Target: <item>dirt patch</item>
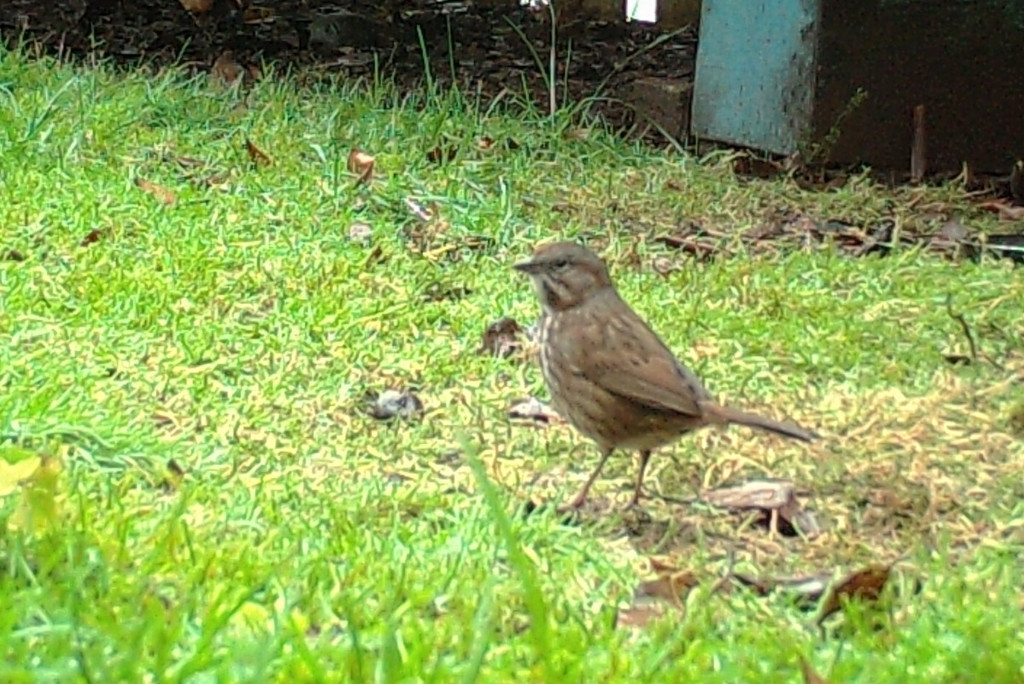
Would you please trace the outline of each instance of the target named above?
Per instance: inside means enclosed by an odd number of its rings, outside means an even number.
[[[314,0],[282,0],[248,3],[238,0],[190,0],[184,4],[171,0],[83,0],[55,3],[44,0],[12,0],[0,4],[0,34],[9,46],[24,40],[42,52],[87,61],[106,59],[127,67],[142,62],[161,65],[183,62],[197,71],[208,70],[227,49],[242,66],[271,63],[281,73],[290,69],[371,79],[378,73],[405,88],[423,86],[427,58],[431,78],[442,85],[456,84],[486,102],[500,96],[529,96],[542,108],[548,105],[548,93],[538,61],[548,64],[551,30],[548,11],[531,11],[510,0],[497,8],[464,2],[347,3],[344,7]],[[628,97],[632,84],[642,77],[691,79],[696,45],[696,30],[666,32],[641,25],[560,17],[557,24],[557,59],[559,63],[559,100],[577,101],[599,93]],[[629,106],[604,101],[594,106],[618,125],[629,125],[634,118]],[[182,5],[210,9],[192,14]]]

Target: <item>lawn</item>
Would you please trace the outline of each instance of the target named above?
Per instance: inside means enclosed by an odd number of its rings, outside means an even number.
[[[864,173],[829,189],[738,177],[724,152],[701,158],[630,143],[568,111],[551,119],[511,94],[494,103],[457,91],[398,92],[387,85],[264,72],[253,84],[232,88],[178,71],[74,67],[6,52],[0,63],[0,681],[799,682],[802,658],[833,683],[1024,681],[1024,277],[1006,259],[954,260],[920,246],[857,257],[836,240],[799,241],[758,249],[738,236],[785,216],[870,226],[889,219],[908,232],[928,232],[953,217],[982,232],[1006,230],[957,184],[885,189]],[[528,281],[511,269],[537,242],[582,237],[607,259],[622,293],[723,402],[800,422],[824,437],[808,447],[738,427],[707,430],[654,454],[643,515],[621,513],[636,467],[632,455],[614,456],[580,519],[569,525],[544,505],[568,499],[596,463],[597,449],[565,425],[510,421],[508,407],[526,397],[548,398],[529,346],[505,359],[479,353],[484,328],[504,315],[530,326],[539,311]],[[781,536],[748,517],[693,501],[702,490],[761,478],[788,478],[822,527],[817,535]],[[879,565],[892,568],[880,600],[854,600],[826,620],[784,590],[761,594],[728,578],[735,573],[763,579],[850,572]],[[659,603],[655,619],[637,619],[634,592],[664,569],[695,586]],[[658,240],[694,223],[725,237],[726,250],[706,260]],[[425,407],[418,417],[381,421],[368,415],[372,397],[388,389],[414,392]],[[947,297],[976,340],[978,358],[953,365],[946,355],[972,356],[962,327],[947,308]],[[348,164],[354,147],[374,159],[372,173]]]

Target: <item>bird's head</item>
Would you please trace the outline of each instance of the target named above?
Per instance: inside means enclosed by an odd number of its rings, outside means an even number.
[[[594,252],[574,242],[555,242],[538,247],[530,259],[513,265],[515,269],[530,276],[542,306],[547,311],[559,311],[576,307],[592,296],[613,286],[605,263]]]

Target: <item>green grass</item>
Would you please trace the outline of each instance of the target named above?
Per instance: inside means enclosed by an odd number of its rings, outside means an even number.
[[[733,256],[699,264],[653,240],[687,219],[739,234],[781,208],[865,223],[892,216],[907,226],[923,225],[922,203],[992,231],[994,221],[963,202],[958,187],[885,190],[860,177],[827,193],[804,191],[790,181],[742,182],[718,156],[704,160],[632,146],[595,127],[586,138],[566,134],[571,117],[550,120],[509,100],[493,106],[458,93],[399,93],[385,85],[299,85],[272,73],[247,92],[229,91],[178,74],[85,70],[0,52],[0,442],[7,461],[39,453],[50,465],[4,497],[0,509],[0,680],[5,681],[695,681],[799,681],[800,654],[837,682],[1017,682],[1024,676],[1020,557],[1024,549],[1024,447],[1021,443],[1024,278],[1004,262],[954,263],[919,250],[856,260],[830,245]],[[476,355],[483,327],[504,314],[531,323],[537,310],[530,287],[509,268],[543,239],[584,236],[608,258],[622,292],[717,395],[733,404],[790,416],[826,435],[810,448],[736,429],[706,432],[664,450],[653,461],[648,488],[681,499],[699,488],[764,476],[792,478],[828,529],[816,539],[772,539],[733,516],[653,499],[650,523],[627,524],[613,511],[571,527],[546,514],[516,515],[524,500],[565,500],[595,464],[596,450],[569,428],[511,425],[505,411],[516,398],[547,395],[535,364]],[[852,569],[900,558],[883,614],[856,606],[821,629],[786,597],[710,591],[731,556],[744,573],[771,576]],[[639,631],[614,627],[616,611],[628,605],[649,554],[665,555],[703,580],[677,611]],[[421,421],[381,424],[365,415],[366,394],[388,388],[415,388],[427,408]],[[628,495],[634,464],[620,455],[596,484],[594,498],[613,509]],[[995,364],[947,365],[941,355],[966,352],[966,340],[944,306],[948,293]],[[345,163],[352,146],[376,156],[377,176],[369,187],[355,185]],[[406,197],[437,204],[445,223],[422,226],[405,206]],[[166,207],[133,183],[139,176],[171,189],[178,203]],[[432,164],[426,153],[440,143],[459,148],[451,163]],[[274,159],[255,169],[244,151],[247,137]],[[370,245],[348,239],[356,221],[373,227]],[[663,279],[649,265],[662,256],[682,267]],[[429,294],[459,286],[469,293],[440,299]]]

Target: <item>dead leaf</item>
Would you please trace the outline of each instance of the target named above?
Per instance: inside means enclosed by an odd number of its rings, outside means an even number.
[[[162,204],[166,206],[173,206],[177,201],[177,197],[174,192],[158,184],[141,177],[136,177],[134,181],[136,186],[156,199]]]
[[[680,227],[680,233],[658,236],[654,241],[690,254],[700,261],[707,261],[716,254],[721,253],[727,256],[731,256],[730,252],[706,236],[700,225],[689,222]]]
[[[671,558],[661,558],[654,556],[648,556],[647,560],[650,565],[650,570],[657,574],[669,574],[677,572],[680,569],[671,563]]]
[[[367,153],[357,148],[353,148],[348,157],[348,170],[357,176],[357,184],[364,184],[368,183],[372,180],[375,166],[375,158]]]
[[[767,159],[755,157],[749,154],[739,154],[734,158],[732,163],[733,173],[739,176],[755,177],[761,179],[767,179],[772,178],[784,172],[783,166],[777,162]]]
[[[423,300],[428,302],[455,301],[465,298],[474,292],[471,288],[464,286],[457,286],[446,285],[439,281],[430,284],[424,291],[423,296]]]
[[[641,582],[634,593],[636,597],[646,597],[662,599],[678,607],[682,607],[682,602],[688,592],[699,584],[697,577],[690,571],[677,571],[670,573],[662,573],[655,579]]]
[[[801,656],[800,661],[803,678],[805,684],[830,684],[830,682],[817,673],[803,656]]]
[[[243,10],[242,17],[244,23],[249,24],[269,23],[274,21],[276,17],[274,8],[265,6],[250,5]]]
[[[161,489],[168,493],[175,491],[179,489],[185,475],[185,471],[174,459],[170,459],[166,464],[166,470],[165,475],[159,485]]]
[[[180,429],[180,419],[168,410],[158,409],[153,411],[151,417],[157,427],[162,428],[169,428]]]
[[[355,242],[360,242],[364,244],[369,244],[372,238],[372,228],[369,224],[361,222],[356,222],[349,227],[348,234],[348,238]]]
[[[652,622],[661,617],[666,613],[664,604],[652,601],[647,602],[631,604],[628,608],[618,611],[616,616],[615,627],[618,629],[628,628],[633,629],[642,629],[648,626]]]
[[[179,0],[184,9],[194,15],[200,15],[210,12],[214,5],[214,0]]]
[[[819,624],[842,607],[843,603],[855,599],[877,601],[889,578],[891,566],[872,566],[862,570],[852,573],[834,585],[825,598],[817,622]]]
[[[421,221],[428,222],[433,219],[433,214],[416,200],[410,197],[406,197],[404,201],[407,207],[414,216]]]
[[[110,232],[108,228],[96,228],[87,233],[80,242],[80,247],[86,247],[97,242],[105,235]]]
[[[228,86],[234,85],[244,76],[245,71],[241,64],[234,59],[234,54],[232,50],[225,50],[215,60],[211,69],[211,79]]]
[[[479,149],[484,151],[489,150],[494,146],[495,142],[493,138],[486,136],[484,136],[477,139],[476,143],[478,148]]]
[[[477,354],[488,354],[501,358],[506,358],[522,349],[522,343],[519,338],[523,330],[516,320],[506,316],[488,325],[483,334],[481,347],[477,350]]]
[[[7,521],[11,529],[18,529],[33,535],[44,535],[58,526],[61,512],[61,503],[58,496],[61,467],[57,459],[51,456],[43,455],[38,466],[29,478],[22,483],[20,499],[15,510]]]
[[[269,165],[273,162],[270,157],[247,138],[245,140],[246,149],[252,162],[257,166],[264,166]]]
[[[591,133],[591,129],[583,127],[573,127],[564,131],[563,138],[569,140],[584,141],[588,139]]]
[[[437,164],[454,160],[457,154],[457,147],[451,146],[444,148],[437,146],[427,152],[427,158],[429,162]]]
[[[657,574],[656,578],[642,582],[636,587],[631,605],[617,614],[616,627],[621,628],[625,627],[637,629],[646,627],[650,623],[666,614],[668,608],[683,611],[685,596],[700,583],[695,574],[685,570],[680,570],[651,558],[651,565]]]
[[[528,421],[533,424],[538,425],[547,425],[564,422],[563,418],[544,403],[533,397],[529,397],[528,399],[516,402],[509,408],[508,415],[511,420],[517,420]]]
[[[978,206],[983,209],[997,213],[1001,220],[1012,221],[1024,220],[1024,206],[1014,206],[1002,200],[993,200],[980,203]]]
[[[652,261],[652,269],[657,273],[663,277],[668,277],[672,272],[680,270],[681,266],[666,256],[656,256]]]
[[[19,447],[7,447],[0,459],[0,497],[6,497],[23,485],[29,482],[43,462],[43,457],[36,455],[27,455],[28,452],[14,454],[10,452],[23,452]],[[14,458],[20,459],[11,463]]]
[[[814,515],[803,510],[795,495],[795,485],[791,482],[780,480],[754,480],[735,487],[726,487],[708,491],[702,494],[702,499],[710,505],[734,511],[760,510],[766,513],[769,526],[773,533],[780,533],[785,536],[794,536],[800,533],[812,537],[820,533],[821,529]]]
[[[175,155],[169,158],[184,169],[193,169],[206,167],[208,164],[205,160],[184,156]],[[166,156],[163,160],[169,160]]]
[[[380,245],[375,245],[364,261],[362,269],[367,270],[379,263],[384,263],[388,260],[388,256],[383,251]]]

